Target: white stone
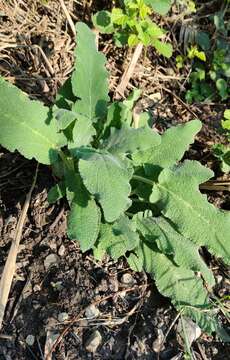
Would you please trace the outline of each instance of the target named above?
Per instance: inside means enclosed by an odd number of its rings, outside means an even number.
[[[95,353],[98,347],[101,343],[102,339],[102,337],[99,331],[97,330],[93,332],[86,341],[85,347],[88,352]]]
[[[47,270],[51,267],[55,265],[57,265],[57,264],[59,261],[59,257],[55,254],[51,254],[47,256],[44,261],[44,265],[46,270]]]
[[[121,282],[126,285],[132,285],[136,282],[135,281],[131,274],[130,273],[127,273],[123,274],[121,278]]]
[[[61,257],[65,255],[65,250],[66,252],[65,246],[62,244],[59,249],[58,251],[58,255]]]
[[[69,317],[68,313],[64,312],[60,313],[58,315],[58,321],[62,323],[63,322],[67,321],[69,318]]]
[[[26,338],[26,344],[29,346],[33,346],[35,341],[35,337],[32,335],[28,335]]]
[[[90,305],[86,308],[85,313],[85,315],[88,320],[91,319],[98,317],[100,313],[99,309],[94,305],[92,305],[94,304]]]

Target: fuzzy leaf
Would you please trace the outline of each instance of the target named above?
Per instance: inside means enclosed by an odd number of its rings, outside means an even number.
[[[79,175],[69,172],[66,178],[69,189],[69,191],[74,192],[74,197],[71,204],[71,209],[68,218],[68,235],[70,239],[77,240],[79,241],[81,249],[84,252],[92,248],[97,239],[99,233],[101,216],[100,210],[96,204],[95,200],[90,198],[90,196],[88,192],[84,186],[81,179]],[[71,179],[67,180],[71,175]]]
[[[163,295],[172,299],[173,304],[179,308],[187,305],[190,306],[201,307],[208,303],[207,300],[207,292],[204,287],[202,280],[195,275],[194,272],[185,268],[176,266],[174,262],[170,260],[167,256],[159,252],[153,241],[148,240],[143,242],[142,246],[143,250],[144,264],[144,269],[155,279],[157,287]],[[145,237],[146,229],[144,224],[138,227],[143,235]]]
[[[58,159],[58,147],[65,143],[64,137],[62,134],[58,134],[55,121],[50,116],[49,108],[45,107],[41,102],[29,100],[29,97],[16,87],[12,85],[0,77],[0,107],[1,111],[0,118],[0,144],[12,152],[17,150],[24,156],[29,159],[35,158],[39,162],[45,164],[50,164],[54,162]]]
[[[163,253],[169,256],[173,256],[175,263],[183,268],[192,270],[195,272],[201,272],[206,282],[210,287],[214,287],[215,281],[212,272],[208,268],[200,256],[198,251],[198,247],[189,240],[184,237],[177,232],[173,227],[166,219],[162,217],[152,218],[143,219],[142,222],[148,231],[147,238],[151,238],[152,242],[155,239],[158,249]]]
[[[121,161],[114,156],[106,152],[101,152],[88,148],[79,149],[78,157],[80,158],[79,165],[79,171],[85,185],[89,192],[95,197],[102,207],[106,221],[112,222],[119,218],[122,213],[130,206],[130,201],[128,197],[130,193],[131,189],[129,182],[132,176],[132,169],[127,169],[127,164]]]
[[[80,98],[73,106],[73,111],[82,114],[87,117],[93,122],[98,118],[102,118],[106,117],[108,97],[108,74],[105,65],[106,60],[104,55],[96,50],[95,34],[90,30],[86,24],[82,23],[78,23],[76,26],[78,43],[77,41],[76,56],[76,68],[72,76],[72,83],[73,93]]]
[[[74,156],[75,151],[74,149],[82,146],[86,146],[91,142],[94,135],[96,135],[96,131],[91,122],[89,118],[88,118],[83,115],[78,114],[77,116],[77,120],[74,125],[72,133],[73,142],[69,142],[68,147],[71,151],[72,155]]]
[[[131,154],[139,150],[145,150],[149,148],[153,149],[155,147],[160,144],[161,139],[160,135],[159,135],[148,127],[138,128],[139,129],[129,128],[124,126],[120,129],[111,129],[111,133],[110,137],[106,140],[106,149],[115,155],[125,154]]]
[[[183,235],[195,243],[200,246],[207,246],[210,251],[215,255],[223,258],[226,263],[230,263],[230,248],[229,244],[230,222],[230,214],[219,210],[213,205],[208,202],[206,196],[201,194],[199,190],[199,185],[213,176],[212,171],[204,167],[199,163],[195,161],[185,161],[182,165],[169,169],[164,169],[160,174],[159,179],[159,183],[154,186],[150,201],[157,202],[161,209],[163,214],[174,223],[178,231]]]
[[[65,130],[72,122],[76,120],[77,116],[77,115],[75,112],[65,109],[54,108],[53,110],[53,114],[55,117],[57,121],[57,126],[59,130]]]
[[[181,266],[177,266],[171,258],[160,252],[156,245],[157,238],[162,240],[162,233],[158,232],[153,219],[149,218],[143,218],[137,215],[136,220],[137,228],[144,238],[141,242],[136,252],[141,260],[143,257],[143,267],[155,280],[159,290],[163,295],[171,298],[173,303],[177,308],[178,310],[183,311],[183,315],[191,317],[202,329],[210,334],[218,328],[218,322],[216,314],[216,310],[212,308],[208,298],[208,293],[203,284],[202,279],[195,275],[193,271],[183,266],[183,259],[179,259],[180,255],[178,250],[176,258],[181,262]],[[173,238],[168,239],[171,245],[175,238],[174,233]],[[189,266],[191,265],[193,261],[187,258]],[[180,244],[182,251],[185,247]],[[196,257],[192,256],[195,254],[190,255],[195,259]]]
[[[161,144],[156,148],[138,152],[133,157],[135,165],[151,164],[162,169],[173,165],[183,157],[185,151],[188,150],[190,144],[193,143],[195,135],[200,131],[201,127],[201,122],[198,120],[194,120],[185,124],[174,127],[169,128],[161,137]],[[146,170],[146,173],[151,173],[151,167],[145,166]]]
[[[103,224],[101,225],[99,242],[97,248],[97,254],[100,254],[100,258],[106,253],[110,255],[115,261],[120,257],[125,255],[126,252],[134,249],[137,245],[139,241],[139,237],[135,230],[135,229],[131,221],[125,216],[121,216],[115,223],[111,225],[107,224]]]

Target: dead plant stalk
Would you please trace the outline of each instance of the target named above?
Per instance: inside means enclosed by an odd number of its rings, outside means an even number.
[[[31,196],[35,186],[37,178],[38,168],[37,164],[35,175],[30,190],[27,195],[25,201],[19,220],[17,226],[14,240],[12,242],[10,250],[3,271],[0,283],[0,330],[2,327],[2,325],[6,307],[10,291],[14,275],[16,266],[16,260],[19,248],[20,241],[22,236],[23,227],[25,222],[28,209],[30,204]]]

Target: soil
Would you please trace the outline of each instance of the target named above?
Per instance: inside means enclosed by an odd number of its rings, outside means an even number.
[[[133,273],[122,258],[117,264],[107,258],[102,262],[96,262],[90,252],[82,254],[77,243],[69,241],[66,234],[67,203],[63,200],[52,206],[47,201],[47,192],[55,182],[50,168],[40,165],[36,184],[24,228],[17,260],[17,267],[0,335],[0,360],[63,359],[129,359],[159,359],[166,360],[187,359],[184,340],[178,330],[178,314],[167,299],[159,294],[152,281],[145,273]],[[53,101],[57,90],[72,71],[74,41],[60,3],[56,1],[42,2],[37,1],[19,2],[1,0],[0,5],[0,41],[5,47],[0,54],[0,71],[3,76],[16,84],[33,98],[37,98],[49,104]],[[215,179],[225,179],[211,151],[211,145],[227,141],[219,132],[220,122],[224,108],[223,104],[197,104],[189,107],[181,98],[183,76],[176,71],[170,60],[159,60],[153,50],[149,50],[147,55],[142,58],[130,82],[127,94],[135,85],[143,90],[143,95],[136,108],[151,111],[154,119],[154,125],[160,132],[173,125],[198,117],[203,121],[203,129],[185,157],[198,160],[215,170]],[[3,269],[25,199],[35,173],[36,163],[25,159],[17,153],[12,154],[1,148],[0,153],[0,274]],[[209,336],[202,334],[192,345],[191,350],[194,360],[221,360],[229,358],[230,346],[216,339],[215,335]],[[110,88],[112,96],[122,74],[123,69],[131,54],[127,49],[117,51],[109,37],[101,37],[100,49],[107,55],[110,74]],[[222,297],[230,292],[229,270],[220,261],[209,257],[208,261],[214,272],[216,279],[215,295]],[[89,22],[90,7],[83,1],[68,1],[67,7],[74,21],[81,20]],[[206,192],[210,201],[220,208],[230,210],[230,197],[227,191]],[[87,350],[90,337],[97,329],[101,336],[97,350],[93,353]],[[86,317],[88,305],[95,305],[99,312],[95,318]],[[46,63],[34,44],[42,48],[46,57]],[[227,328],[227,319],[220,314],[220,322]],[[92,6],[96,9],[102,8],[101,2],[94,2]],[[124,282],[124,276],[131,278],[129,284]]]

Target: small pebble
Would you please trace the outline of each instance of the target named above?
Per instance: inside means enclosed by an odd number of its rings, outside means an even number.
[[[49,246],[52,251],[56,252],[57,248],[57,246],[56,239],[53,239],[48,242]]]
[[[58,321],[62,323],[63,322],[67,321],[69,318],[69,317],[68,313],[64,312],[59,314],[58,315]]]
[[[85,346],[85,347],[88,352],[95,353],[98,347],[101,343],[102,341],[102,337],[99,331],[97,330],[93,332],[86,341]]]
[[[164,335],[162,330],[161,329],[157,329],[158,333],[158,337],[157,338],[153,343],[152,347],[154,352],[158,353],[162,351],[164,348]]]
[[[26,338],[26,344],[29,346],[33,346],[35,341],[35,337],[32,335],[28,335]]]
[[[216,278],[217,284],[220,284],[222,282],[223,278],[221,275],[217,275]]]
[[[123,283],[125,285],[132,285],[136,282],[135,281],[131,274],[130,273],[126,273],[122,275],[121,279],[121,283]]]
[[[59,257],[55,254],[51,254],[47,256],[44,261],[44,265],[46,270],[47,270],[51,267],[57,265],[59,261]]]
[[[34,293],[35,292],[39,292],[41,289],[40,285],[36,284],[33,288]]]
[[[65,253],[66,250],[64,245],[61,245],[58,251],[58,255],[61,257],[62,257],[66,254]]]
[[[94,305],[92,305],[94,304],[90,305],[86,308],[85,313],[86,318],[89,320],[89,319],[93,319],[99,316],[100,312],[98,308]]]

